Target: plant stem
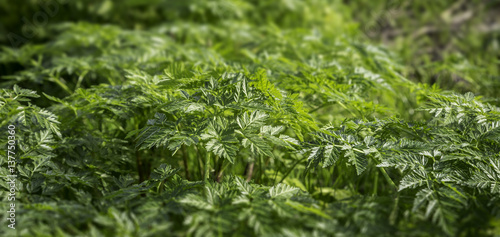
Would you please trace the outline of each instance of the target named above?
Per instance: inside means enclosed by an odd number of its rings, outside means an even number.
[[[223,158],[218,156],[215,164],[216,166],[216,170],[214,174],[214,181],[219,182],[219,178],[221,171],[222,167],[221,160],[223,161]]]
[[[259,167],[259,175],[258,180],[259,184],[262,183],[262,162],[261,158],[263,158],[259,155],[258,159]]]
[[[384,177],[392,188],[395,190],[396,193],[398,189],[394,182],[392,180],[387,173],[383,167],[380,168],[382,169],[380,169]]]
[[[142,168],[142,160],[140,154],[140,152],[138,151],[136,151],[136,159],[137,169],[139,177],[139,183],[142,183],[144,180],[144,176]]]
[[[225,165],[224,164],[228,162],[225,162],[225,159],[221,159],[220,163],[219,161],[219,166],[218,170],[219,170],[216,176],[216,180],[219,184],[222,178],[224,169],[225,169]]]
[[[220,182],[222,178],[223,174],[223,173],[225,169],[230,163],[231,162],[227,162],[223,157],[218,157],[218,166],[216,175],[214,177],[215,181]]]
[[[70,94],[71,96],[72,92],[68,87],[68,86],[61,81],[56,77],[49,77],[48,80],[53,82],[57,84],[59,86],[66,92],[67,92],[69,96]]]
[[[374,196],[378,195],[377,194],[378,187],[378,183],[379,173],[377,172],[375,172],[374,182],[373,195]]]
[[[254,166],[254,162],[251,162],[247,164],[246,175],[246,180],[248,183],[251,179],[253,174]]]
[[[183,163],[185,171],[187,181],[188,180],[190,180],[190,176],[188,168],[188,155],[186,150],[186,146],[184,145],[182,145],[183,159]]]
[[[211,156],[211,153],[207,151],[206,160],[205,158],[204,174],[203,181],[206,182],[208,180],[209,176],[209,164]]]
[[[199,176],[201,180],[203,177],[203,169],[201,164],[202,162],[201,160],[203,159],[200,157],[202,157],[199,152],[199,150],[195,145],[194,149],[196,150],[196,158],[198,166],[199,172]]]
[[[275,170],[275,172],[273,180],[273,185],[277,184],[276,183],[276,179],[279,171],[281,170],[282,162],[279,162],[279,164],[280,164],[278,169]]]
[[[292,166],[285,174],[282,178],[279,183],[282,183],[285,179],[291,172],[295,167],[297,165],[304,160],[308,158],[306,157],[302,159],[295,162]]]
[[[395,225],[396,223],[398,211],[399,199],[400,195],[398,192],[397,195],[394,205],[393,210],[391,212],[389,219],[389,221],[391,225]]]

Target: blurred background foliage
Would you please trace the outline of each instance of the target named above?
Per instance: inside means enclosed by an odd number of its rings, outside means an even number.
[[[470,91],[494,98],[498,96],[500,81],[499,74],[500,52],[499,38],[500,26],[500,1],[494,0],[426,1],[369,1],[361,0],[359,1],[343,1],[348,5],[347,9],[351,18],[358,22],[361,29],[369,39],[382,43],[398,51],[406,68],[405,72],[408,78],[421,82],[432,84],[436,83],[444,89],[450,89],[462,92]]]
[[[87,51],[88,47],[114,47],[118,50],[114,57],[118,60],[117,64],[124,63],[122,47],[127,47],[130,55],[134,49],[144,53],[144,47],[160,44],[166,47],[165,42],[142,42],[135,30],[146,30],[150,33],[157,33],[161,36],[156,38],[181,44],[215,51],[215,57],[220,55],[229,61],[255,60],[264,57],[256,54],[266,48],[267,58],[275,56],[269,46],[273,46],[285,57],[294,56],[310,60],[312,55],[320,56],[317,52],[326,53],[325,47],[334,52],[336,61],[342,52],[349,55],[348,45],[339,43],[345,35],[349,44],[353,45],[353,40],[358,39],[362,42],[378,43],[378,47],[389,48],[398,55],[389,57],[403,66],[397,71],[410,80],[462,92],[472,91],[495,101],[500,87],[499,70],[499,0],[447,1],[346,1],[335,0],[325,1],[318,0],[304,1],[289,0],[269,1],[228,1],[224,0],[206,1],[197,0],[177,1],[147,0],[107,1],[28,0],[16,5],[4,0],[0,4],[0,14],[2,18],[0,25],[0,43],[6,47],[13,46],[18,47],[27,44],[35,48],[41,43],[61,47],[77,47],[72,51],[55,50],[67,54],[76,53],[80,59],[94,55],[100,51]],[[2,56],[1,75],[18,74],[29,66],[26,58],[13,59],[5,56],[5,50]],[[108,40],[113,38],[116,42],[96,44],[92,39],[103,40],[96,35],[85,42],[81,35],[100,32],[89,24],[112,25],[101,31]],[[306,38],[310,41],[319,40],[319,44],[306,46],[325,48],[302,49],[304,55],[297,52],[298,45],[289,37]],[[29,57],[44,61],[53,59],[50,52],[38,52],[21,48],[25,57]],[[76,42],[59,45],[54,40],[62,41],[63,37],[73,37]],[[115,37],[136,37],[135,42],[118,45],[119,41],[129,41]],[[76,77],[89,72],[89,77],[96,78],[100,76],[82,68]],[[352,62],[340,64],[354,65],[360,60],[347,56]],[[91,63],[84,65],[91,68],[102,67]],[[133,30],[125,36],[121,30]],[[331,50],[335,44],[343,50]],[[108,76],[103,68],[101,77]],[[150,36],[145,35],[146,40],[155,40]],[[84,50],[83,55],[77,52],[78,48]],[[150,68],[152,63],[143,60]],[[178,52],[171,47],[170,52]],[[68,28],[68,22],[74,25]],[[261,60],[261,64],[270,64]],[[328,41],[336,43],[324,44]]]

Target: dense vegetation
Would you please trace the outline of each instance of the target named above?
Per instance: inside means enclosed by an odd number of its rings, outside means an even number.
[[[0,152],[2,177],[16,173],[15,230],[8,228],[11,183],[1,182],[2,236],[500,236],[500,62],[498,12],[500,5],[497,1],[407,1],[273,0],[97,1],[30,0],[22,3],[0,1]]]

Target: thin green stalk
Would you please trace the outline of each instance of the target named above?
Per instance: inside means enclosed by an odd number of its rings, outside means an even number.
[[[392,188],[397,192],[398,189],[394,182],[392,180],[387,173],[383,167],[380,168],[380,169],[384,177]]]
[[[76,85],[74,91],[75,91],[79,88],[80,88],[82,82],[84,77],[85,77],[88,72],[89,71],[84,71],[79,77]]]
[[[279,183],[282,183],[291,172],[298,164],[308,158],[306,157],[304,158],[299,160],[295,162],[292,166],[285,174],[282,178]]]
[[[215,181],[219,182],[221,181],[223,174],[224,170],[230,165],[230,161],[229,163],[226,159],[222,159],[222,160],[221,164],[220,169],[217,175],[217,180]]]
[[[202,178],[203,178],[203,170],[201,162],[202,164],[202,157],[199,152],[199,150],[195,145],[194,149],[196,150],[196,158],[199,171],[199,177]]]
[[[211,157],[211,153],[207,151],[206,160],[205,158],[204,174],[203,181],[206,182],[208,180],[209,176],[209,164]]]
[[[57,84],[59,86],[66,92],[67,92],[69,96],[70,95],[72,94],[72,91],[62,82],[57,78],[53,77],[49,77],[49,79],[48,80],[53,82]]]
[[[182,152],[183,164],[185,171],[187,181],[188,180],[190,180],[190,175],[188,167],[188,157],[187,150],[185,145],[182,145]]]
[[[376,196],[377,195],[378,187],[378,183],[379,173],[377,172],[375,172],[374,183],[373,192],[373,196]]]
[[[280,164],[278,168],[279,169],[276,169],[273,180],[273,185],[277,184],[276,183],[276,181],[277,175],[278,173],[281,168],[282,164],[282,162],[280,162]]]
[[[396,223],[398,211],[398,207],[399,203],[400,194],[398,191],[397,196],[394,205],[394,206],[391,212],[389,219],[389,221],[391,225],[395,225]]]
[[[259,155],[258,159],[259,167],[259,177],[258,182],[261,183],[262,183],[262,156]]]

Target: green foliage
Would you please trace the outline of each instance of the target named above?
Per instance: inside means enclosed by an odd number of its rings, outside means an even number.
[[[374,44],[377,35],[394,29],[438,21],[421,11],[422,7],[446,20],[448,27],[457,15],[469,6],[467,2],[385,3],[378,1],[351,2],[322,0],[290,1],[191,0],[187,1],[57,1],[58,13],[37,28],[33,37],[24,36],[26,29],[10,16],[3,18],[0,27],[0,88],[0,174],[9,175],[8,156],[14,155],[16,162],[16,231],[0,227],[1,236],[163,236],[167,233],[173,236],[496,236],[500,230],[500,112],[498,107],[495,55],[477,56],[495,47],[487,43],[482,49],[476,40],[495,41],[493,36],[481,33],[476,39],[469,28],[464,29],[467,39],[464,43],[452,42],[447,50],[441,50],[419,35],[384,39],[395,44],[390,49]],[[390,21],[377,32],[365,32],[369,27],[364,11],[383,8],[398,8],[417,21]],[[29,16],[50,3],[32,0],[23,5],[0,3],[0,12]],[[452,87],[428,73],[451,72],[449,79],[463,82],[454,75],[462,72],[465,83]],[[444,60],[435,60],[418,54],[417,47],[431,47]],[[9,183],[1,182],[2,210],[8,209]],[[9,125],[15,125],[15,154],[8,153],[9,135]],[[10,33],[29,38],[12,45]],[[480,50],[458,54],[457,48]],[[8,212],[2,211],[0,217],[6,220]],[[486,4],[478,1],[477,10]],[[450,36],[435,36],[442,41]]]

